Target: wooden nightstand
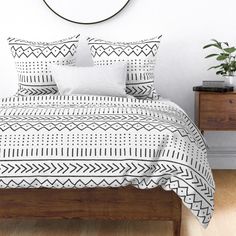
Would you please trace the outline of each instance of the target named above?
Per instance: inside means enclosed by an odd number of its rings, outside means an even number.
[[[198,127],[202,132],[207,131],[236,131],[236,91],[232,92],[227,92],[223,93],[217,92],[195,92],[195,121]]]

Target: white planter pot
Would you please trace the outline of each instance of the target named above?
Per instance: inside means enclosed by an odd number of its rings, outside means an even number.
[[[228,86],[234,86],[236,90],[236,76],[224,76],[225,85]]]

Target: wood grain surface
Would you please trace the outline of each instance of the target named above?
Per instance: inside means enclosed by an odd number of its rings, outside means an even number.
[[[4,189],[0,190],[0,218],[48,218],[61,219],[68,218],[110,220],[150,220],[173,221],[174,236],[179,236],[181,223],[181,201],[173,191],[165,191],[161,188],[157,188],[141,190],[133,187],[126,187],[124,188],[110,188],[56,189]]]
[[[214,130],[219,131],[236,131],[236,92],[231,92],[223,93],[195,92],[195,121],[200,130],[205,131],[209,130],[214,131]]]
[[[48,220],[44,219],[36,220],[17,220],[0,220],[0,236],[71,236],[172,236],[172,222],[150,221],[114,221],[92,220],[79,220],[75,219],[71,220]],[[232,236],[236,235],[236,178],[236,170],[228,171],[220,170],[213,172],[216,183],[215,212],[212,220],[207,229],[202,228],[190,211],[184,207],[182,211],[182,219],[181,236]]]

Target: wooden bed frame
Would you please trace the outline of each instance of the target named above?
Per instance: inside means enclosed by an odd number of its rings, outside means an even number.
[[[90,219],[115,220],[150,220],[173,221],[173,236],[180,236],[181,218],[181,201],[177,195],[171,191],[165,191],[159,187],[159,188],[144,190],[137,189],[133,187],[123,187],[121,188],[95,188],[73,189],[4,189],[0,190],[0,218],[50,218],[63,219],[67,218]]]

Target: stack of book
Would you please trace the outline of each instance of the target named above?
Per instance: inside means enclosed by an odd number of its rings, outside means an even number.
[[[226,86],[224,81],[223,80],[219,80],[215,81],[209,80],[210,81],[204,80],[206,81],[203,81],[201,86],[197,86],[193,87],[193,91],[202,91],[219,92],[225,92],[234,91],[234,87],[232,86]]]

